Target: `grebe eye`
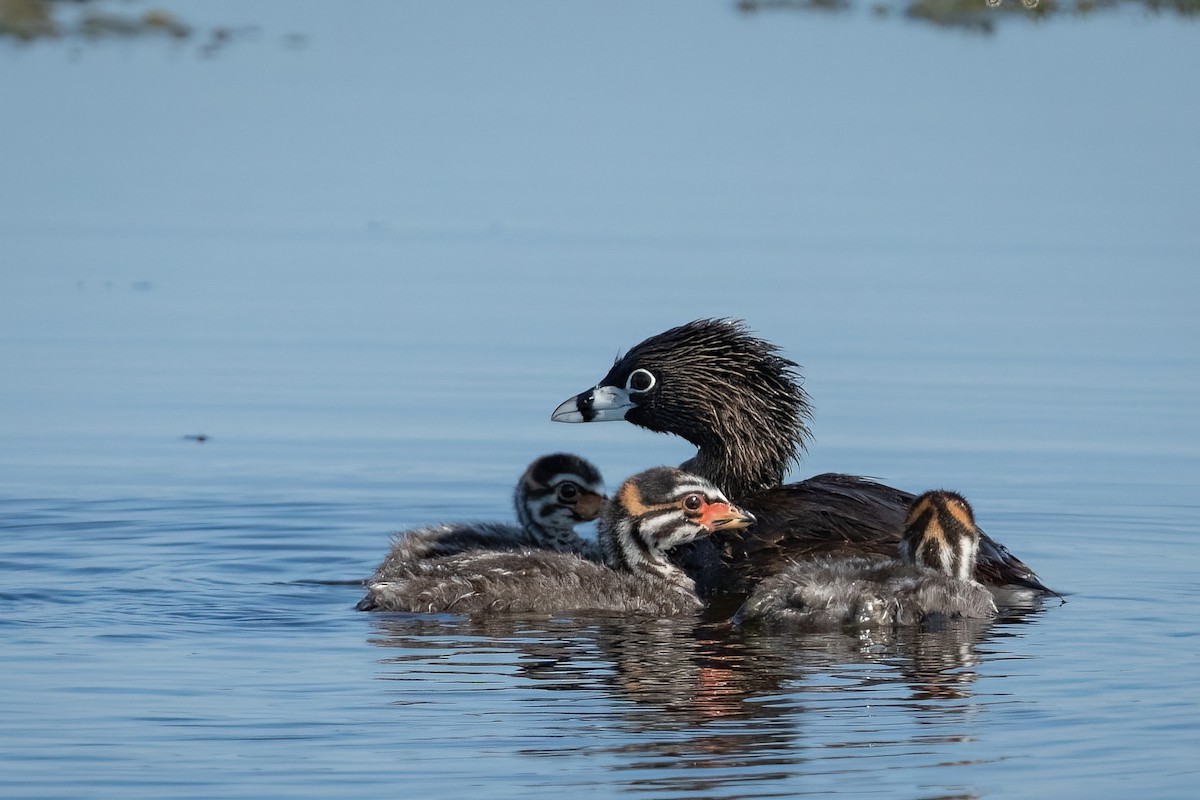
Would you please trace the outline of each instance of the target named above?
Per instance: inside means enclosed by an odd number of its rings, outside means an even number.
[[[574,483],[566,482],[557,487],[557,496],[559,500],[566,501],[574,500],[579,495],[579,489]]]
[[[694,511],[701,509],[704,504],[703,497],[699,494],[694,493],[687,496],[684,500],[684,507],[689,510]]]
[[[627,381],[627,389],[634,392],[644,392],[650,390],[655,385],[656,380],[653,374],[646,370],[639,368],[631,373]]]

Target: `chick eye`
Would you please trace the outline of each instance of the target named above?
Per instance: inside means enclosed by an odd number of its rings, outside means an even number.
[[[645,392],[652,388],[656,382],[655,376],[647,370],[639,368],[631,373],[628,379],[626,388],[631,391],[638,392]]]
[[[683,502],[684,506],[687,510],[696,511],[702,508],[704,502],[703,497],[699,494],[694,493],[685,497]]]
[[[557,487],[557,496],[559,500],[566,501],[574,500],[579,495],[579,489],[574,483],[566,482]]]

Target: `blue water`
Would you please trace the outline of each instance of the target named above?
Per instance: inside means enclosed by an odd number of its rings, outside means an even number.
[[[618,6],[596,3],[263,4],[179,3],[188,19],[259,24],[260,34],[209,58],[161,43],[0,50],[5,140],[0,171],[0,795],[16,797],[527,797],[535,794],[663,798],[1028,796],[1191,797],[1200,781],[1197,519],[1200,513],[1200,237],[1196,26],[1124,16],[1006,28],[989,40],[853,15],[737,14],[725,3]],[[685,460],[687,445],[624,425],[555,426],[549,411],[602,376],[618,351],[659,330],[699,316],[739,316],[802,364],[816,405],[815,440],[797,476],[837,470],[871,475],[912,491],[946,485],[969,496],[984,527],[1070,596],[981,625],[875,637],[752,635],[694,622],[574,617],[490,620],[365,614],[351,610],[394,530],[442,519],[508,519],[511,485],[530,458],[554,450],[580,451],[602,467],[610,486],[642,467]]]

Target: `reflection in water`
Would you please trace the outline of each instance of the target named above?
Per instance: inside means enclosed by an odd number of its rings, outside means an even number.
[[[1020,635],[1019,626],[1037,617],[1041,606],[1004,610],[998,620],[949,620],[934,630],[904,629],[795,636],[740,631],[726,623],[593,617],[542,619],[517,618],[463,619],[446,616],[381,615],[371,621],[378,634],[371,643],[402,652],[382,659],[384,679],[411,680],[423,670],[465,669],[492,676],[504,664],[517,687],[604,697],[606,714],[575,719],[576,703],[539,703],[541,718],[552,709],[556,718],[549,728],[565,730],[585,724],[587,740],[521,750],[522,755],[543,758],[588,755],[611,762],[613,771],[628,772],[628,790],[670,790],[696,796],[729,796],[730,786],[751,783],[761,795],[767,781],[793,780],[818,769],[871,770],[880,754],[927,754],[932,745],[974,740],[966,722],[985,712],[990,699],[974,697],[979,667],[1002,650],[1003,639]],[[829,759],[829,748],[848,748],[852,760]]]

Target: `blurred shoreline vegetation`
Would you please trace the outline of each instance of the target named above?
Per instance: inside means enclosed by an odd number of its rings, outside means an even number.
[[[142,6],[141,0],[0,0],[0,42],[27,44],[42,41],[70,42],[74,45],[109,40],[161,39],[195,45],[202,56],[212,55],[235,39],[257,35],[255,26],[195,26],[164,8]],[[865,11],[879,18],[900,18],[938,27],[984,34],[993,34],[999,25],[1016,20],[1084,19],[1098,13],[1129,13],[1144,16],[1172,14],[1185,18],[1200,17],[1200,0],[733,0],[733,7],[744,15],[783,11],[839,13]],[[303,47],[307,37],[292,33],[282,39],[288,47]]]
[[[1172,13],[1180,17],[1195,19],[1200,16],[1200,0],[861,0],[737,0],[737,9],[745,14],[774,11],[847,12],[865,9],[880,18],[899,17],[940,27],[986,34],[994,33],[998,25],[1012,20],[1043,21],[1066,18],[1081,19],[1097,14],[1122,12],[1147,16]]]
[[[158,39],[196,47],[201,56],[210,56],[235,40],[256,36],[259,30],[253,26],[198,26],[189,23],[172,12],[160,7],[147,6],[135,0],[0,0],[0,41],[25,45],[46,41],[69,43],[73,46],[100,41]],[[303,45],[305,37],[298,35],[285,36],[285,43],[291,46]]]

